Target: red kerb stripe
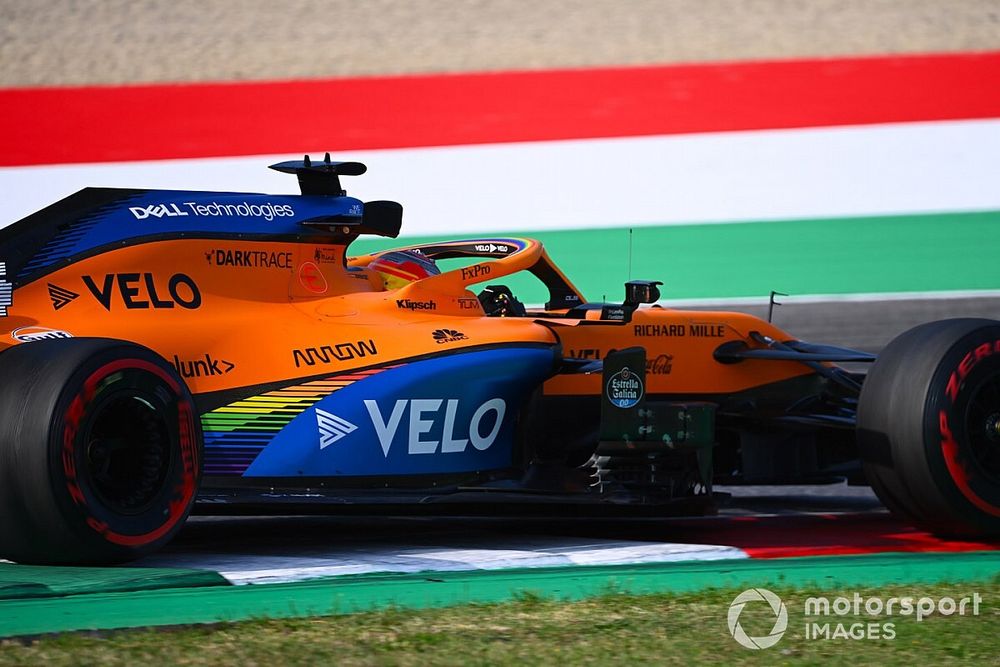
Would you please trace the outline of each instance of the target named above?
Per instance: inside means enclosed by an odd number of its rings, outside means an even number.
[[[488,143],[937,120],[1000,117],[1000,52],[594,69],[291,81],[0,90],[0,166],[286,153]]]

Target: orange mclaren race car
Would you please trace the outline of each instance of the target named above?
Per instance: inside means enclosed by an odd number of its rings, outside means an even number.
[[[1000,322],[966,319],[928,323],[900,335],[880,356],[801,341],[758,318],[735,312],[693,312],[660,307],[657,282],[629,281],[621,303],[589,303],[551,261],[539,242],[523,238],[488,238],[429,244],[350,258],[347,247],[361,234],[397,236],[403,207],[390,201],[363,202],[345,195],[339,177],[364,173],[360,163],[329,161],[274,164],[299,179],[301,196],[153,190],[85,189],[0,231],[0,557],[26,563],[101,563],[133,559],[165,544],[193,510],[202,513],[440,512],[705,514],[715,510],[713,483],[787,483],[843,478],[872,485],[889,508],[913,523],[954,535],[1000,531]],[[529,272],[547,287],[549,299],[543,307],[526,308],[504,283],[515,272]],[[844,361],[876,362],[865,376],[836,365]]]

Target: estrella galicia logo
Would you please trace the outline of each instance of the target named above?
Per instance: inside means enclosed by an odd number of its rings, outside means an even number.
[[[468,340],[468,337],[463,333],[459,331],[451,329],[439,329],[432,332],[432,335],[435,341],[439,344]]]
[[[617,407],[624,409],[634,407],[642,399],[644,392],[643,384],[638,375],[626,366],[609,378],[606,389],[607,396],[610,402]]]
[[[333,414],[317,408],[316,411],[317,426],[320,439],[320,450],[324,449],[357,429],[357,426]]]
[[[6,275],[6,262],[0,262],[0,317],[6,317],[8,314],[8,309],[12,304],[13,300],[12,298],[13,288],[12,284],[4,279]]]
[[[49,297],[52,303],[53,308],[57,311],[64,307],[81,295],[65,288],[60,287],[48,282],[47,287]]]

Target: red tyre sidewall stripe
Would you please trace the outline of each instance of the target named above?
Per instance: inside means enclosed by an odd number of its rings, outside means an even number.
[[[962,384],[971,371],[983,360],[1000,353],[1000,340],[978,345],[966,354],[950,374],[944,395],[945,407],[939,410],[937,429],[941,442],[941,450],[946,468],[957,488],[964,497],[976,507],[989,515],[1000,517],[1000,509],[978,495],[971,486],[969,473],[962,459],[959,444],[953,433],[953,427],[949,420],[950,413],[959,394]]]
[[[154,542],[170,532],[183,517],[197,490],[198,451],[193,406],[185,397],[180,384],[160,367],[143,359],[120,359],[100,367],[85,380],[82,390],[71,402],[64,419],[62,462],[68,491],[73,502],[88,514],[87,524],[108,541],[122,546],[137,547]],[[167,520],[156,529],[142,535],[127,535],[115,532],[104,522],[91,515],[83,492],[78,482],[75,461],[75,443],[83,416],[97,392],[98,386],[103,379],[120,370],[141,370],[152,374],[165,383],[178,399],[178,428],[181,458],[182,480],[173,490],[175,495],[170,502]]]

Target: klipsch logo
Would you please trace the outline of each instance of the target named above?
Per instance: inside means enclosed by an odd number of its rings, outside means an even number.
[[[411,311],[422,310],[436,310],[437,305],[433,300],[423,301],[415,301],[408,299],[397,299],[396,302],[397,308],[402,309],[406,309]]]
[[[638,375],[626,366],[610,377],[605,391],[610,402],[618,408],[632,408],[643,398],[643,385]]]
[[[6,275],[6,262],[0,262],[0,317],[6,317],[8,314],[8,309],[12,304],[12,296],[13,288],[12,284],[4,279]]]
[[[54,310],[59,310],[79,297],[79,294],[65,288],[60,287],[49,282],[47,285],[49,297],[52,303]]]
[[[317,426],[320,439],[320,450],[324,449],[357,429],[357,426],[333,414],[317,408],[316,411]]]
[[[432,336],[437,343],[440,344],[455,342],[469,339],[466,335],[459,331],[451,329],[439,329],[432,332]]]

